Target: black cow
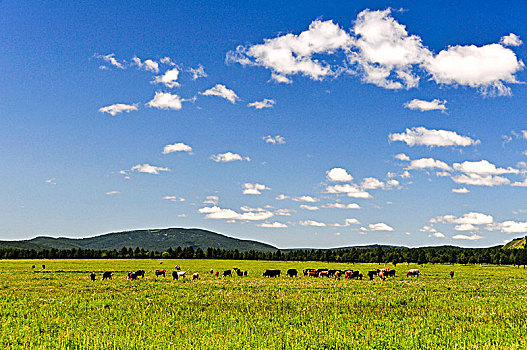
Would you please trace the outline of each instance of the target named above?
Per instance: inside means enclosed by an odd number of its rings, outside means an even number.
[[[276,270],[266,269],[263,274],[263,277],[279,277],[281,272],[281,270]]]
[[[222,277],[232,276],[231,270],[225,270],[222,275]]]
[[[139,270],[134,272],[137,274],[137,277],[141,276],[143,279],[145,275],[145,271],[143,270]]]
[[[113,279],[112,278],[113,273],[111,272],[104,272],[102,277],[101,280],[109,279]]]
[[[243,271],[239,269],[234,270],[236,271],[237,276],[242,277],[243,275]]]
[[[179,265],[176,265],[175,269],[178,271],[180,271],[180,269],[181,269]]]
[[[244,271],[243,275],[244,273],[244,277],[245,276],[249,275],[248,274],[247,270],[245,271]]]
[[[374,279],[372,278],[377,275],[377,271],[368,271],[368,273],[367,274],[370,280],[370,281]]]
[[[90,277],[91,281],[95,281],[96,277],[95,271],[94,273],[93,271],[90,275]]]
[[[336,269],[331,269],[329,270],[328,271],[328,277],[330,277],[334,276],[337,271]]]
[[[45,269],[45,265],[43,263],[42,268],[43,269]]]
[[[135,280],[139,277],[138,276],[137,272],[128,272],[128,274],[127,278],[130,280]]]
[[[386,275],[387,277],[391,276],[395,277],[396,275],[396,270],[387,270]]]
[[[32,269],[35,269],[35,265],[32,265]]]
[[[179,278],[178,272],[177,271],[173,271],[172,274],[173,280],[178,280]]]
[[[290,277],[296,277],[298,273],[299,272],[295,269],[289,269],[288,271],[287,269],[286,275]]]
[[[162,270],[156,270],[155,273],[156,277],[161,276],[159,275],[163,275],[164,278],[165,276],[166,270],[164,269]]]

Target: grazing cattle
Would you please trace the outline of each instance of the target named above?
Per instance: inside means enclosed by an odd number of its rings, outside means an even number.
[[[135,272],[138,278],[140,275],[143,279],[145,275],[145,271],[143,270],[138,270],[136,271]]]
[[[239,269],[236,267],[232,267],[232,270],[236,271]]]
[[[129,272],[127,278],[130,280],[135,280],[139,277],[138,276],[137,272]]]
[[[415,276],[419,277],[420,271],[419,273],[419,269],[410,269],[407,273],[407,277]]]
[[[381,278],[380,279],[384,281],[386,279],[386,275],[384,274],[386,274],[385,270],[381,270],[379,274],[377,275]]]
[[[225,270],[222,275],[222,277],[232,276],[231,270]]]
[[[335,269],[331,269],[327,271],[328,273],[328,277],[334,276],[337,270]]]
[[[35,265],[32,265],[32,269],[35,269]]]
[[[394,277],[396,276],[396,270],[387,270],[386,272],[386,276],[389,277],[391,276]]]
[[[263,277],[280,277],[281,271],[282,270],[276,270],[266,269],[263,274]]]
[[[308,272],[308,276],[311,277],[318,277],[319,275],[318,271],[314,270],[312,270]]]
[[[162,270],[156,270],[155,272],[155,276],[157,277],[161,275],[164,277],[165,277],[166,270],[164,269]]]
[[[180,269],[181,269],[179,265],[176,265],[175,269],[178,271],[180,271]]]
[[[197,273],[193,273],[191,279],[193,281],[199,279],[199,273],[195,272]]]
[[[90,275],[90,277],[91,281],[95,281],[96,277],[96,275],[93,271]]]
[[[358,271],[346,270],[344,276],[345,278],[350,279],[361,279],[362,281],[363,275]]]
[[[212,273],[213,275],[214,271],[211,267],[210,272],[211,275]]]
[[[449,273],[450,277],[453,278],[454,276],[454,272],[452,269]]]
[[[184,280],[186,273],[186,271],[178,271],[177,273],[179,278],[183,278]]]
[[[242,277],[243,275],[243,271],[239,269],[234,270],[236,271],[237,276]]]
[[[377,276],[377,271],[368,271],[368,274],[367,274],[371,282],[372,279],[373,281],[373,278],[376,274]]]
[[[296,277],[298,273],[299,272],[295,269],[288,269],[286,273],[287,276],[292,277]]]
[[[344,278],[349,279],[351,279],[353,275],[354,271],[350,270],[346,270],[345,272],[344,270]]]
[[[44,264],[42,265],[42,269],[45,269],[46,268]]]
[[[247,276],[248,274],[247,270],[243,272],[244,276]]]
[[[172,274],[173,280],[178,280],[179,278],[178,273],[177,271],[173,271]]]
[[[319,271],[319,277],[329,277],[329,272],[327,271]]]
[[[216,271],[215,274],[216,277],[219,277],[219,271]]]
[[[310,274],[308,273],[316,270],[314,269],[304,269],[303,272],[304,276],[308,276]]]
[[[113,273],[111,272],[104,272],[102,277],[101,280],[109,279],[113,279],[112,278]]]
[[[336,280],[340,280],[341,276],[341,271],[336,271],[334,275]]]

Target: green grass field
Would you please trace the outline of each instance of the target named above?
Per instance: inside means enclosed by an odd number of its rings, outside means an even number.
[[[380,266],[371,264],[332,264],[313,262],[228,261],[222,260],[163,260],[163,265],[157,260],[46,260],[4,261],[0,262],[0,349],[319,349],[527,349],[527,270],[506,266],[423,265],[420,278],[406,278],[404,272],[417,266],[402,264],[397,265],[397,276],[383,282],[378,279],[357,281],[299,277],[262,278],[263,268],[298,269],[327,267],[358,270],[363,273]],[[216,278],[208,273],[209,269],[224,270],[235,266],[248,271],[248,277]],[[188,273],[200,272],[200,281],[174,280],[169,275],[177,263]],[[128,270],[145,269],[147,273],[144,280],[128,281],[125,277]],[[113,271],[115,275],[111,281],[100,281],[102,271]],[[167,277],[155,278],[153,271],[159,268],[168,269]],[[89,280],[90,271],[96,271],[98,278],[94,283]],[[451,280],[447,273],[453,268],[457,275]]]

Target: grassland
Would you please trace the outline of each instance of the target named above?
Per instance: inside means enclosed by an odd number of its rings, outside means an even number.
[[[420,267],[421,277],[408,279],[400,272],[415,266],[397,265],[397,277],[384,281],[355,281],[300,277],[295,279],[284,277],[271,279],[260,277],[264,268],[295,269],[330,267],[365,271],[380,266],[368,264],[331,264],[303,262],[233,261],[217,260],[163,260],[163,265],[157,260],[44,260],[4,261],[0,262],[0,349],[327,349],[527,349],[527,270],[506,266],[425,265]],[[175,281],[170,277],[155,279],[153,271],[161,267],[171,271],[177,263],[188,272],[200,272],[200,281],[181,280]],[[208,273],[209,269],[222,270],[234,266],[248,271],[249,277],[216,278]],[[125,279],[126,271],[142,269],[148,271],[145,280],[129,281]],[[111,281],[100,281],[102,271],[112,271],[116,274]],[[89,280],[90,271],[95,271],[99,278],[94,283]],[[447,274],[452,268],[457,272],[453,280]]]

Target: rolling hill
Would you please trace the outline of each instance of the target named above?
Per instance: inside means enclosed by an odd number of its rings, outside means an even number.
[[[37,237],[29,240],[11,241],[0,241],[0,248],[8,248],[31,249],[39,250],[52,248],[63,249],[81,248],[86,249],[106,250],[121,249],[122,247],[133,248],[139,247],[148,250],[166,251],[170,247],[175,248],[179,246],[183,248],[191,246],[195,249],[199,247],[204,250],[210,247],[232,250],[238,249],[240,252],[252,250],[265,252],[278,250],[276,247],[263,243],[255,241],[237,239],[213,232],[200,229],[168,228],[167,229],[145,230],[140,230],[110,233],[88,238],[75,239],[67,238]]]
[[[525,249],[526,244],[527,240],[527,236],[525,237],[523,237],[515,239],[509,242],[502,247],[502,249]]]

